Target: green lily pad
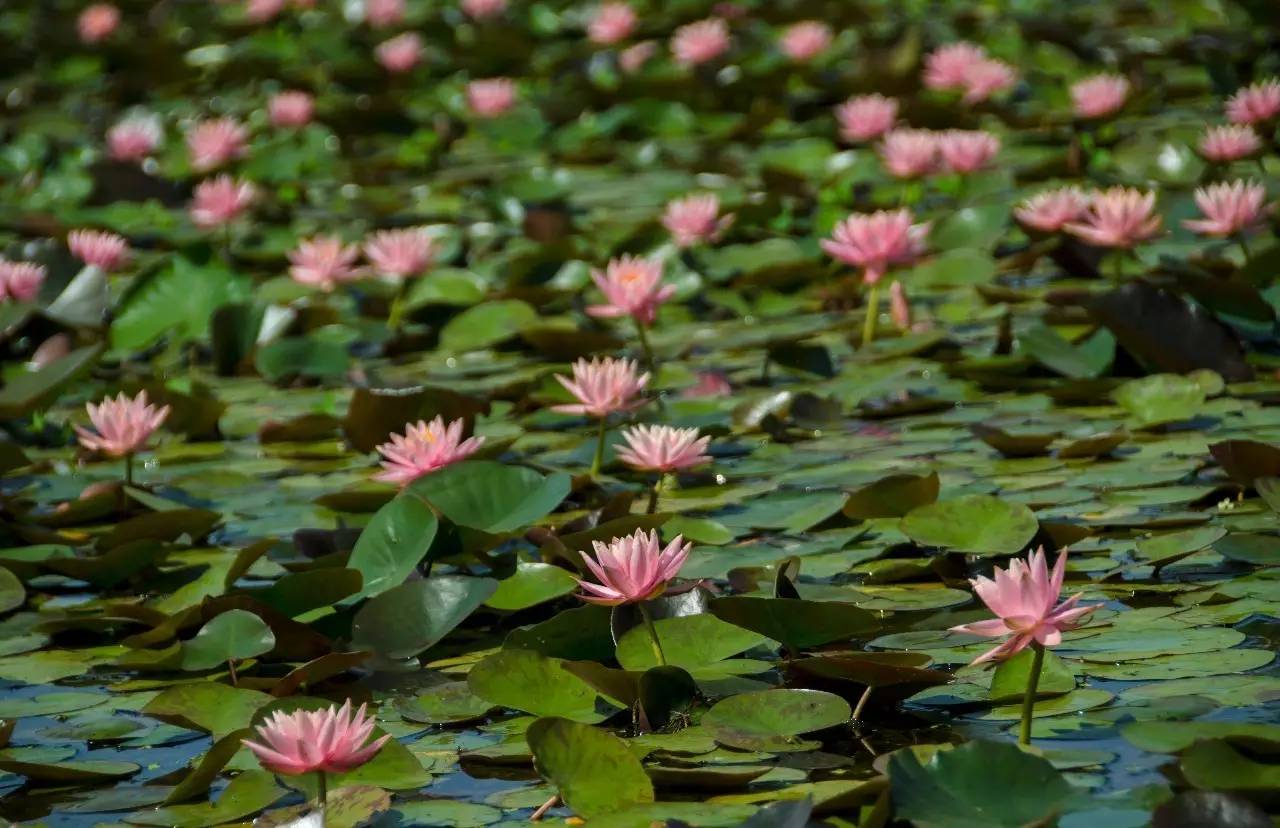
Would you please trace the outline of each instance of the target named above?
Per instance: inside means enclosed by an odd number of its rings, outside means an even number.
[[[728,746],[748,750],[787,750],[798,742],[798,735],[846,724],[853,714],[847,702],[834,694],[813,690],[773,689],[734,695],[718,702],[703,716],[702,725],[712,731],[717,741]]]
[[[468,461],[449,466],[418,479],[409,488],[409,492],[428,501],[447,518],[457,524],[491,533],[512,531],[530,526],[552,511],[569,492],[570,478],[560,473],[544,476],[529,468],[482,461]]]
[[[916,508],[903,517],[900,524],[901,531],[918,544],[981,556],[1013,554],[1023,549],[1035,535],[1039,525],[1034,513],[1026,506],[986,495],[970,495],[954,499],[941,501]]]
[[[244,610],[232,609],[218,615],[203,626],[191,640],[183,644],[182,667],[187,670],[206,670],[223,665],[230,661],[238,661],[269,653],[275,646],[275,637],[268,625],[256,614]]]
[[[493,705],[512,708],[541,716],[555,716],[582,722],[599,722],[605,717],[596,711],[597,691],[584,681],[563,668],[558,661],[529,650],[501,650],[480,661],[468,674],[467,683],[474,695]]]
[[[494,593],[499,583],[491,579],[462,576],[437,576],[432,578],[408,582],[384,592],[365,603],[357,613],[352,623],[353,645],[361,649],[369,649],[391,658],[409,658],[431,647],[445,637]]]
[[[540,719],[531,724],[526,734],[539,773],[558,789],[566,805],[579,815],[588,819],[655,801],[653,785],[640,762],[620,738],[589,725],[560,718],[550,717]]]

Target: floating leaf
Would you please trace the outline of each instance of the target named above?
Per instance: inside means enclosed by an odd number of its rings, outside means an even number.
[[[596,711],[597,694],[594,688],[562,667],[559,661],[528,650],[502,650],[488,656],[473,667],[468,675],[467,684],[476,696],[493,705],[512,708],[540,716],[556,716],[583,722],[599,722],[605,717]]]
[[[442,640],[494,593],[498,584],[493,579],[462,576],[436,576],[431,578],[409,582],[386,591],[365,603],[357,613],[352,623],[352,643],[359,648],[372,650],[390,658],[400,659],[413,657]]]
[[[403,583],[425,557],[435,537],[438,523],[434,512],[418,498],[401,494],[379,509],[362,532],[348,560],[348,567],[362,573],[363,586],[359,595],[363,597],[373,597]]]
[[[773,689],[735,695],[719,701],[703,716],[702,725],[711,730],[717,741],[728,746],[746,750],[787,750],[799,742],[798,735],[845,724],[853,713],[845,700],[833,694],[815,690]]]
[[[540,719],[531,724],[526,734],[539,773],[559,791],[566,804],[577,814],[588,819],[654,801],[653,786],[639,760],[619,737],[588,725],[561,718],[550,717]]]
[[[244,610],[232,609],[218,615],[203,626],[191,640],[184,643],[182,665],[185,670],[207,670],[224,665],[230,661],[238,661],[258,656],[270,652],[275,646],[275,638],[270,628],[256,615]]]
[[[529,468],[484,461],[468,461],[449,466],[418,479],[409,488],[409,492],[428,501],[447,518],[456,524],[492,533],[513,531],[532,525],[549,513],[568,495],[570,484],[569,476],[561,473],[544,476]]]
[[[1038,529],[1038,523],[1033,512],[1024,505],[985,495],[971,495],[918,507],[903,517],[900,526],[902,532],[919,544],[968,554],[988,556],[1017,553],[1029,543]]]

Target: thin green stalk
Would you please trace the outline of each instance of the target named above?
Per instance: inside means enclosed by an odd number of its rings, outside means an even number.
[[[868,347],[874,339],[879,308],[879,281],[871,284],[868,292],[862,340],[862,348]]]
[[[1037,642],[1032,643],[1034,655],[1022,706],[1021,721],[1019,740],[1020,745],[1029,745],[1031,740],[1032,720],[1036,694],[1044,660],[1045,650],[1044,646]]]
[[[660,641],[658,637],[655,624],[650,612],[644,602],[637,602],[637,606],[644,621],[653,644],[654,651],[660,665],[665,666],[668,664]]]
[[[592,477],[598,477],[602,466],[605,444],[607,417],[599,417],[599,425],[596,446],[590,472]]]
[[[404,301],[407,294],[408,279],[401,279],[395,295],[390,306],[387,324],[390,331],[394,332],[398,332],[401,326],[404,309]]]
[[[647,369],[651,372],[656,371],[656,362],[649,343],[645,326],[638,318],[636,324],[639,339]]]
[[[660,494],[664,484],[665,478],[665,474],[659,473],[651,490],[647,508],[646,514],[653,514],[656,512]]]
[[[321,770],[317,772],[318,786],[317,807],[320,817],[321,828],[323,828],[325,821],[325,813],[327,802],[327,780],[325,771]]]

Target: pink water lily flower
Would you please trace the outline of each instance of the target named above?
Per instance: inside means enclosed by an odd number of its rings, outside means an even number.
[[[635,74],[658,52],[658,44],[653,41],[645,41],[623,50],[618,56],[618,62],[621,69],[628,74]]]
[[[465,96],[468,107],[473,114],[481,118],[494,118],[506,113],[514,106],[516,99],[516,87],[513,81],[507,78],[494,78],[471,81],[466,87]]]
[[[898,115],[899,104],[896,99],[877,94],[869,94],[851,98],[837,107],[835,113],[840,126],[842,138],[851,143],[862,143],[878,138],[893,127]]]
[[[245,18],[250,22],[259,24],[268,22],[276,18],[284,9],[286,4],[285,0],[246,0],[245,7]]]
[[[507,10],[507,0],[462,0],[461,5],[462,10],[471,18],[477,20],[483,20],[492,19],[502,15]]]
[[[198,226],[206,229],[223,225],[232,221],[251,206],[256,197],[256,190],[251,183],[234,179],[228,175],[223,175],[201,182],[195,189],[190,214],[192,221]]]
[[[726,22],[718,17],[703,20],[687,24],[677,29],[671,40],[671,50],[677,62],[685,66],[696,66],[710,62],[727,51],[730,45],[729,29]]]
[[[406,12],[405,0],[364,0],[364,18],[373,28],[386,28],[395,25],[403,20]]]
[[[1245,125],[1221,125],[1207,128],[1199,143],[1198,152],[1204,159],[1218,163],[1227,163],[1252,157],[1261,151],[1262,147],[1261,139],[1251,126]]]
[[[163,135],[158,117],[152,115],[136,114],[123,119],[110,128],[106,135],[108,154],[116,161],[135,162],[142,161],[151,155],[161,143]]]
[[[587,415],[603,419],[612,413],[633,410],[645,402],[639,395],[647,385],[650,378],[648,373],[639,374],[636,362],[628,359],[594,358],[589,361],[581,358],[572,364],[573,379],[557,374],[555,379],[577,399],[577,403],[554,405],[551,410],[561,413]]]
[[[115,457],[131,455],[144,448],[151,435],[165,420],[170,412],[169,406],[155,407],[149,404],[146,392],[141,390],[135,398],[127,398],[122,391],[115,399],[108,397],[95,406],[92,402],[85,405],[93,430],[79,426],[75,427],[79,442],[87,449]]]
[[[268,103],[268,109],[269,119],[273,126],[281,128],[295,128],[305,126],[312,121],[314,113],[314,99],[310,94],[300,91],[284,91],[272,96]]]
[[[1236,124],[1254,124],[1270,121],[1280,115],[1280,78],[1271,78],[1238,90],[1226,103],[1226,113],[1229,121]]]
[[[378,45],[375,50],[376,59],[387,71],[397,75],[408,72],[418,65],[421,59],[423,45],[421,37],[415,32],[406,32],[387,40]]]
[[[938,136],[937,145],[943,168],[950,172],[963,174],[977,171],[988,165],[999,151],[1001,143],[998,137],[988,132],[980,130],[947,130]]]
[[[1113,114],[1124,106],[1130,90],[1130,82],[1120,75],[1102,73],[1086,78],[1075,83],[1070,88],[1070,93],[1076,115],[1085,119],[1099,119]]]
[[[1222,182],[1197,189],[1194,197],[1197,205],[1205,218],[1183,221],[1183,225],[1194,232],[1205,236],[1222,237],[1234,236],[1254,227],[1263,221],[1267,211],[1264,205],[1266,195],[1264,187],[1258,183],[1239,180],[1231,183]]]
[[[1018,79],[1018,72],[1014,67],[1002,61],[991,58],[969,65],[965,72],[962,84],[964,90],[963,103],[976,104],[988,99],[997,93],[1013,87]]]
[[[984,637],[1013,636],[974,660],[973,664],[1008,659],[1035,642],[1045,646],[1054,646],[1062,642],[1062,632],[1074,629],[1077,621],[1095,610],[1097,605],[1079,607],[1080,593],[1057,604],[1064,580],[1067,554],[1064,550],[1059,556],[1051,573],[1047,566],[1044,548],[1040,547],[1026,560],[1012,560],[1007,570],[995,569],[994,579],[980,577],[971,581],[975,593],[998,618],[952,627],[952,631],[963,632]]]
[[[827,49],[832,41],[832,32],[830,27],[824,23],[810,20],[794,24],[785,31],[780,39],[781,50],[794,62],[805,62],[813,59]]]
[[[852,214],[835,226],[832,238],[822,240],[821,246],[829,255],[847,264],[863,268],[863,279],[866,284],[875,285],[891,267],[913,263],[925,251],[925,241],[930,227],[929,223],[912,224],[912,213],[906,209],[881,211],[871,214]]]
[[[583,563],[599,583],[578,579],[578,583],[585,593],[579,596],[588,602],[609,606],[652,600],[662,594],[670,581],[677,577],[692,548],[692,544],[684,544],[682,536],[677,536],[663,549],[656,531],[637,530],[633,535],[613,539],[607,544],[593,540],[594,555],[582,554]]]
[[[635,11],[628,3],[614,0],[598,6],[587,27],[589,41],[600,45],[612,45],[627,39],[633,32],[639,19]]]
[[[678,248],[687,248],[697,244],[717,241],[729,229],[735,218],[733,214],[720,215],[720,201],[714,193],[688,196],[668,202],[662,220],[663,226],[670,232]]]
[[[46,277],[46,267],[30,262],[16,262],[0,257],[0,303],[35,301]]]
[[[298,775],[312,772],[345,773],[365,764],[377,754],[390,738],[388,734],[366,745],[375,727],[375,720],[366,714],[366,708],[363,704],[353,713],[349,699],[339,708],[335,706],[316,711],[299,710],[288,714],[277,710],[256,728],[261,741],[242,740],[242,744],[255,754],[262,766],[273,772],[286,775]]]
[[[434,242],[427,229],[422,227],[380,231],[372,234],[364,242],[364,253],[376,272],[383,276],[399,279],[418,275],[427,270],[431,264],[434,253]]]
[[[445,424],[441,415],[428,422],[422,421],[406,426],[404,435],[392,434],[389,442],[376,446],[376,450],[384,459],[381,463],[383,470],[374,479],[404,486],[425,475],[469,457],[483,445],[485,438],[481,436],[462,439],[465,421],[461,418]]]
[[[939,148],[938,135],[932,131],[917,129],[895,129],[885,134],[878,151],[886,170],[895,177],[905,179],[913,179],[928,175],[936,171],[938,163]]]
[[[1015,219],[1024,226],[1047,233],[1055,233],[1060,231],[1069,223],[1078,221],[1087,211],[1091,201],[1091,196],[1077,186],[1064,186],[1059,188],[1043,191],[1021,202],[1014,210]]]
[[[67,242],[72,254],[88,265],[95,266],[107,272],[112,272],[121,268],[130,259],[130,252],[127,240],[123,237],[114,233],[84,229],[71,231],[68,235]]]
[[[705,453],[711,437],[701,436],[696,428],[675,428],[663,425],[638,425],[621,431],[625,445],[616,452],[619,460],[637,470],[667,473],[693,468],[710,462],[711,458]]]
[[[289,271],[291,278],[301,284],[327,292],[332,291],[338,284],[358,279],[361,275],[354,266],[359,253],[359,247],[354,244],[345,244],[338,237],[320,235],[300,242],[297,248],[287,254],[291,264]]]
[[[231,160],[241,157],[247,152],[248,131],[233,119],[224,117],[199,122],[187,132],[186,138],[191,166],[198,171],[207,171],[218,167]]]
[[[904,287],[901,282],[895,280],[890,286],[890,313],[893,324],[900,332],[908,332],[912,330],[912,311],[909,298]]]
[[[1067,223],[1063,229],[1094,246],[1114,248],[1129,248],[1155,235],[1161,227],[1161,217],[1154,213],[1156,193],[1121,187],[1113,187],[1093,195],[1088,209],[1078,221]]]
[[[605,296],[606,304],[587,306],[586,312],[593,316],[607,318],[630,316],[642,324],[651,325],[656,317],[657,308],[671,298],[677,289],[672,285],[663,284],[663,264],[657,260],[624,255],[609,262],[604,271],[593,270],[591,274],[593,280]]]
[[[731,396],[733,392],[732,385],[723,373],[716,371],[702,371],[697,374],[695,383],[681,392],[680,396],[689,399],[714,398]]]
[[[943,45],[926,56],[923,78],[924,85],[931,89],[946,90],[963,89],[966,84],[966,80],[973,69],[988,59],[985,50],[976,44],[964,41]]]
[[[87,7],[82,11],[77,19],[77,30],[81,41],[86,44],[95,44],[103,41],[110,37],[118,28],[121,18],[120,10],[114,5],[109,3],[97,3]]]

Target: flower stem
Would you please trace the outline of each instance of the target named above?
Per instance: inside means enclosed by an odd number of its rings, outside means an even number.
[[[653,644],[654,651],[660,665],[665,667],[667,664],[666,657],[657,633],[655,624],[651,614],[648,608],[644,602],[638,602],[636,605],[645,623]]]
[[[650,346],[646,330],[644,323],[637,319],[636,324],[639,339],[646,367],[651,372],[656,372],[656,361]]]
[[[398,332],[402,323],[402,319],[404,311],[404,301],[407,294],[408,279],[402,279],[399,284],[395,295],[391,303],[388,316],[387,325],[388,329],[392,332]]]
[[[232,686],[235,687],[238,685],[238,678],[235,666],[235,659],[228,659],[227,665],[228,667],[229,678]]]
[[[325,772],[320,769],[317,773],[318,786],[317,801],[317,809],[320,816],[320,820],[321,828],[323,828],[325,819],[325,812],[327,801],[327,780]]]
[[[647,508],[646,514],[653,514],[656,512],[660,494],[665,480],[665,474],[659,473],[651,490]]]
[[[1036,694],[1043,665],[1045,652],[1044,646],[1037,642],[1033,642],[1032,646],[1034,654],[1023,702],[1019,740],[1019,744],[1029,746],[1031,739],[1032,720]]]
[[[125,476],[124,481],[126,486],[132,486],[134,478],[133,459],[133,453],[129,453],[125,455]]]
[[[878,291],[879,285],[878,280],[870,285],[866,303],[866,314],[862,337],[862,348],[868,347],[874,339],[879,307],[879,300]]]
[[[1250,258],[1250,253],[1244,233],[1242,232],[1237,235],[1237,240],[1246,261]]]
[[[590,472],[592,477],[598,477],[601,469],[605,447],[606,427],[607,417],[599,417],[599,426],[596,446]]]

